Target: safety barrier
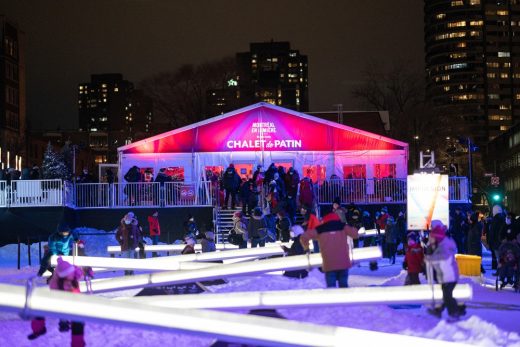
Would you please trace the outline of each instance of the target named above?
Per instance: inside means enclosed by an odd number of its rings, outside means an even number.
[[[56,180],[13,180],[8,185],[6,181],[0,181],[0,207],[67,206],[80,209],[85,208],[152,207],[201,206],[219,206],[220,194],[218,186],[209,181],[189,182],[167,182],[163,184],[156,182],[122,183],[96,183],[76,184],[66,181]],[[371,204],[377,204],[406,203],[406,178],[385,178],[383,179],[332,179],[319,182],[314,185],[315,200],[319,204],[331,204],[335,198],[339,197],[342,203]],[[450,202],[463,203],[469,203],[468,181],[466,177],[449,177],[449,192]]]

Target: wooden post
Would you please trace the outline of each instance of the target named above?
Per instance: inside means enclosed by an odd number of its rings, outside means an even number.
[[[28,254],[28,265],[31,266],[31,246],[30,237],[27,238]]]
[[[20,238],[18,235],[17,239],[18,243],[18,249],[17,256],[18,254],[17,261],[17,267],[19,271],[20,269],[20,263],[21,251]]]

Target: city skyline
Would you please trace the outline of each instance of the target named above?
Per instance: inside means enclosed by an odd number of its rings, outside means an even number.
[[[291,45],[309,56],[309,83],[310,111],[332,110],[335,104],[342,103],[344,109],[357,109],[358,105],[350,94],[351,88],[361,81],[366,63],[372,61],[387,63],[407,59],[419,72],[424,70],[422,1],[400,0],[391,4],[384,2],[359,3],[350,1],[321,4],[304,4],[294,1],[279,3],[272,1],[243,4],[238,1],[209,4],[203,2],[175,3],[163,1],[143,1],[109,2],[94,1],[87,4],[24,1],[16,2],[2,1],[3,14],[17,23],[26,34],[28,118],[32,129],[78,128],[77,85],[94,73],[121,73],[137,85],[141,80],[161,72],[173,71],[183,64],[198,64],[246,51],[250,42],[289,41]]]

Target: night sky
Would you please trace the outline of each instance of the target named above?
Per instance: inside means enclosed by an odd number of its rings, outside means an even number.
[[[249,42],[276,41],[290,41],[293,48],[309,56],[309,77],[310,111],[333,110],[333,104],[343,103],[345,110],[359,109],[358,102],[350,97],[350,88],[361,80],[362,70],[368,61],[394,61],[407,58],[415,68],[423,69],[423,0],[369,0],[285,1],[275,0],[252,1],[236,0],[230,1],[118,0],[59,1],[41,0],[0,0],[0,13],[17,22],[26,35],[27,107],[31,127],[36,129],[77,128],[77,84],[90,80],[90,73],[122,73],[126,79],[135,83],[155,73],[174,70],[184,63],[196,64],[249,50]]]

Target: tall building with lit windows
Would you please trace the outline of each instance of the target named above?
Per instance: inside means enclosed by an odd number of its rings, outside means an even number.
[[[11,21],[4,16],[0,16],[0,36],[1,40],[0,49],[0,169],[11,167],[19,170],[28,164],[26,156],[27,150],[25,141],[26,137],[26,111],[25,88],[25,74],[24,41],[25,34],[18,28],[17,24]]]
[[[91,76],[91,82],[78,84],[79,131],[89,133],[89,148],[95,152],[95,163],[117,162],[116,151],[117,147],[150,136],[151,130],[153,106],[151,100],[142,91],[134,89],[133,83],[123,79],[122,74],[97,74]]]
[[[302,54],[297,50],[291,49],[289,42],[272,42],[250,43],[250,52],[237,53],[238,83],[238,89],[240,105],[245,106],[261,101],[268,102],[280,106],[303,112],[307,112],[309,107],[308,84],[308,63],[307,56]]]
[[[484,144],[504,132],[520,120],[520,0],[424,0],[425,26],[425,43],[427,82],[427,93],[438,113],[450,120],[446,125],[447,136],[470,135],[477,144]]]

